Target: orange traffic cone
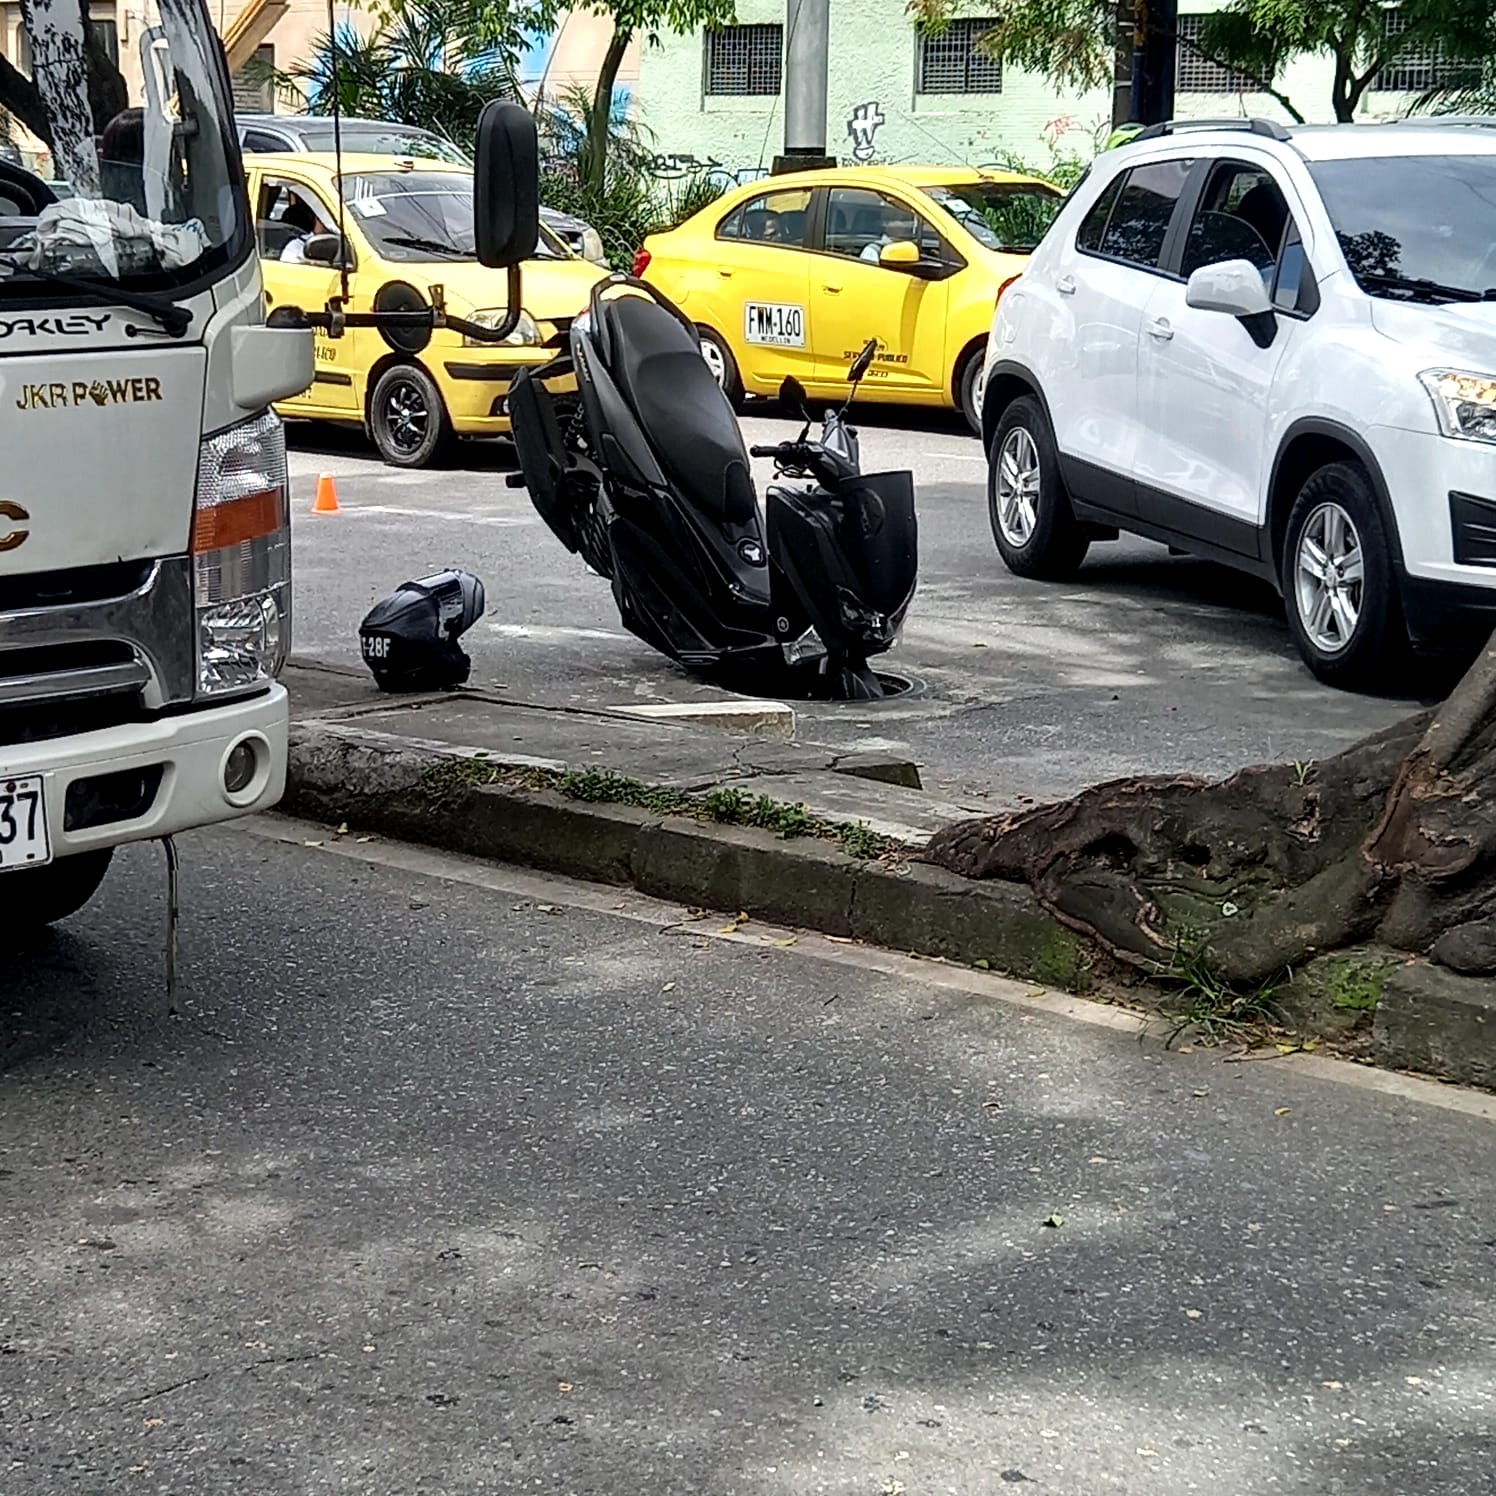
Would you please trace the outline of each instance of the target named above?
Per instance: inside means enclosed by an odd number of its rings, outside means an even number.
[[[331,473],[322,473],[317,482],[314,502],[311,512],[315,514],[338,513],[340,508],[336,494],[335,482]]]

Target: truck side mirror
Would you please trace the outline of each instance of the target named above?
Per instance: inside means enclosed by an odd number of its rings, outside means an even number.
[[[484,108],[477,127],[474,182],[475,248],[479,263],[492,268],[514,267],[535,254],[539,236],[539,150],[536,123],[528,110],[512,101],[493,100]]]

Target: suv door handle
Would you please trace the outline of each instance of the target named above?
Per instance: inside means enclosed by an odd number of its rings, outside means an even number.
[[[1074,295],[1077,289],[1077,284],[1073,276],[1067,274],[1059,278],[1056,284],[1056,289],[1059,294],[1066,296]]]
[[[1171,326],[1167,319],[1159,318],[1150,323],[1147,330],[1150,336],[1158,341],[1170,341],[1174,334]]]

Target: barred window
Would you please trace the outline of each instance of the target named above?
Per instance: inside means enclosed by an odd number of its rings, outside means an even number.
[[[1399,52],[1371,83],[1371,90],[1378,92],[1425,93],[1437,88],[1472,84],[1479,81],[1480,69],[1478,65],[1447,59],[1441,42],[1435,42]],[[1384,11],[1384,34],[1390,41],[1408,30],[1409,20],[1399,7],[1394,5]]]
[[[924,36],[919,39],[917,93],[930,95],[993,94],[1002,92],[1002,63],[977,49],[980,39],[997,25],[995,17],[956,19],[938,36]]]
[[[733,96],[777,95],[781,88],[783,48],[783,25],[776,23],[731,25],[705,33],[705,94]]]
[[[1197,49],[1204,17],[1199,14],[1179,15],[1177,23],[1176,93],[1228,93],[1235,94],[1254,91],[1259,87],[1253,78],[1222,66],[1201,56]]]

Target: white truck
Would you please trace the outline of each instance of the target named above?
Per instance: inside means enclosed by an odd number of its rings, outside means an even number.
[[[258,263],[221,47],[200,0],[148,0],[120,13],[117,46],[109,49],[77,0],[23,0],[31,75],[0,65],[0,102],[23,146],[0,158],[0,929],[20,930],[70,915],[96,891],[116,847],[268,808],[285,786],[288,701],[277,680],[291,637],[291,573],[285,440],[270,403],[306,388],[314,371],[309,330],[265,327]]]
[[[28,59],[12,64],[0,29],[0,112],[10,146],[0,157],[0,964],[7,932],[63,919],[93,896],[117,847],[264,810],[281,796],[286,776],[287,694],[277,681],[291,641],[291,566],[285,442],[271,403],[304,390],[313,378],[312,327],[337,338],[349,324],[379,326],[393,346],[417,349],[439,325],[499,342],[522,316],[519,262],[535,251],[539,176],[533,120],[518,105],[491,105],[478,129],[473,257],[509,271],[510,311],[499,328],[464,324],[401,285],[366,307],[350,306],[342,248],[333,244],[324,308],[278,308],[268,324],[223,50],[201,0],[138,0],[106,34],[83,0],[19,0]]]

